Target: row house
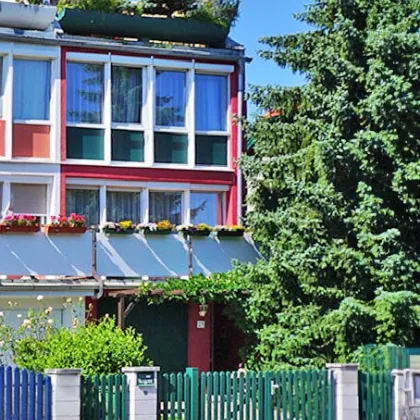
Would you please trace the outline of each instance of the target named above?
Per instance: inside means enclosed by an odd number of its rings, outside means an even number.
[[[236,225],[241,223],[243,198],[242,178],[236,163],[243,150],[243,133],[235,118],[244,114],[244,75],[246,59],[243,48],[228,38],[215,48],[193,42],[175,42],[169,47],[161,40],[154,42],[129,37],[101,36],[100,29],[91,28],[91,33],[55,19],[55,9],[50,6],[30,6],[8,3],[17,10],[0,19],[0,204],[2,217],[12,214],[29,214],[38,217],[41,224],[50,222],[53,215],[74,213],[84,215],[89,226],[102,226],[108,222],[130,220],[134,223],[146,223],[167,220],[174,224]],[[157,238],[145,241],[134,238],[110,238],[99,232],[70,237],[51,238],[40,232],[34,235],[0,234],[0,309],[6,313],[7,322],[18,325],[20,312],[39,304],[40,294],[44,302],[57,308],[54,315],[61,325],[69,325],[72,316],[65,300],[78,297],[94,307],[94,316],[117,312],[116,292],[132,290],[147,277],[189,276],[193,263],[199,272],[227,271],[231,258],[253,262],[258,254],[246,239],[222,243],[213,239],[197,242],[194,260],[188,268],[185,244],[178,238]],[[230,345],[239,337],[219,307],[213,308],[201,319],[197,305],[166,304],[152,308],[141,301],[125,321],[143,333],[154,360],[170,370],[194,364],[204,368],[217,367],[217,347]],[[38,26],[33,11],[37,8],[49,15]],[[223,337],[216,342],[212,335],[215,325]],[[172,340],[171,349],[164,344]]]

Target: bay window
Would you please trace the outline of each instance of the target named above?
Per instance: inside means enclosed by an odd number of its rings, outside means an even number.
[[[51,62],[38,60],[20,59],[13,59],[13,120],[40,120],[44,121],[50,119],[51,69]]]
[[[228,138],[227,121],[228,99],[228,83],[227,76],[222,75],[204,74],[196,74],[195,79],[195,126],[196,130],[195,143],[195,163],[198,165],[206,165],[227,166],[227,144]]]
[[[66,214],[77,213],[77,214],[85,216],[86,220],[86,224],[89,226],[99,224],[99,189],[82,189],[78,188],[76,189],[66,189]]]
[[[140,192],[135,192],[117,191],[107,190],[107,221],[114,222],[118,222],[126,220],[130,220],[134,223],[141,223],[140,202]]]
[[[223,196],[221,193],[205,192],[191,192],[190,197],[190,219],[192,224],[204,223],[210,226],[220,225],[224,223],[223,200]]]
[[[182,223],[182,209],[183,205],[181,192],[162,192],[154,191],[149,193],[149,218],[150,222],[158,222],[164,220],[168,220],[172,223],[178,225]]]
[[[89,64],[83,63],[67,62],[67,109],[66,113],[67,123],[67,157],[75,159],[85,159],[102,160],[104,157],[104,136],[103,115],[104,93],[104,66],[101,64]]]

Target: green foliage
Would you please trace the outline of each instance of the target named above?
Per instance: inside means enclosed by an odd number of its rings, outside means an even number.
[[[405,369],[409,367],[409,356],[406,348],[390,344],[385,345],[368,345],[359,347],[354,353],[352,357],[352,361],[359,364],[360,370],[367,372],[382,372],[386,370],[399,369]]]
[[[30,332],[17,339],[13,345],[13,354],[14,362],[18,367],[30,369],[36,371],[43,371],[49,368],[68,368],[75,367],[83,369],[83,375],[119,373],[122,367],[129,366],[142,366],[148,363],[145,356],[146,347],[143,343],[142,337],[131,328],[123,330],[116,326],[114,319],[106,317],[97,323],[89,323],[85,326],[75,323],[72,329],[62,327],[57,329],[50,325],[45,328],[43,322],[34,321]]]
[[[247,268],[243,274],[250,286],[251,294],[245,306],[246,330],[253,339],[247,350],[248,365],[255,368],[273,368],[281,365],[302,366],[321,366],[326,362],[348,360],[360,345],[370,343],[407,345],[413,344],[416,330],[420,325],[418,309],[420,281],[420,141],[420,85],[418,76],[420,68],[419,0],[361,0],[323,0],[311,4],[299,18],[311,25],[312,31],[290,35],[264,38],[267,50],[261,52],[261,56],[305,75],[308,83],[298,88],[284,88],[276,86],[252,87],[250,97],[264,115],[269,111],[278,111],[271,117],[259,117],[245,124],[248,136],[254,140],[253,153],[242,158],[240,164],[248,184],[247,202],[252,210],[247,216],[247,223],[269,260]]]
[[[160,283],[143,283],[140,285],[137,293],[139,297],[146,297],[150,303],[162,303],[165,301],[170,301],[193,302],[203,304],[214,302],[222,303],[238,303],[242,302],[247,292],[247,284],[237,276],[224,274],[214,274],[208,277],[203,275],[197,275],[193,276],[187,280],[177,279],[168,279],[168,281]]]
[[[187,15],[188,16],[195,19],[214,23],[223,26],[229,30],[238,17],[239,13],[240,0],[215,0],[211,1],[207,0],[201,0],[198,4],[197,8],[191,10]]]

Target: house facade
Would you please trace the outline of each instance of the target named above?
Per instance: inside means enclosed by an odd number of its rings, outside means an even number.
[[[24,25],[16,32],[16,23],[2,21],[0,29],[0,206],[2,217],[12,213],[38,216],[41,224],[49,222],[54,215],[75,213],[85,215],[88,226],[102,226],[106,223],[130,220],[134,223],[146,223],[167,220],[176,225],[205,223],[211,226],[240,224],[243,200],[242,178],[236,163],[243,150],[243,133],[235,118],[244,114],[245,57],[243,48],[227,39],[222,49],[177,42],[169,48],[162,44],[122,37],[118,39],[86,33],[68,33],[53,20],[44,30],[27,29]],[[53,239],[40,232],[34,235],[0,235],[0,249],[4,256],[0,265],[0,306],[13,324],[15,313],[36,305],[36,297],[42,295],[42,302],[60,308],[57,321],[66,326],[71,318],[66,303],[70,297],[85,299],[95,313],[116,312],[116,301],[106,297],[109,291],[133,289],[146,277],[188,276],[187,264],[179,273],[164,258],[177,259],[174,245],[140,242],[156,260],[160,268],[154,271],[151,261],[134,251],[128,240],[113,241],[98,233]],[[185,346],[184,364],[202,364],[203,369],[210,367],[211,351],[210,321],[199,324],[197,305],[168,308],[160,324],[173,329],[169,320],[176,319],[180,346]],[[146,315],[143,307],[143,317],[153,323],[164,311]],[[141,259],[145,269],[132,268]],[[202,273],[210,265],[197,263]],[[182,253],[186,244],[175,244]],[[229,244],[235,258],[236,244]],[[203,246],[203,255],[213,252]]]

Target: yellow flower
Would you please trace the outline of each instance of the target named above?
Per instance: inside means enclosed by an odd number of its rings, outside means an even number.
[[[119,224],[120,228],[124,230],[129,229],[131,229],[133,224],[131,220],[126,220],[124,221],[120,221]]]
[[[163,220],[157,223],[157,229],[160,230],[169,230],[173,229],[174,225],[169,222],[169,220]]]

